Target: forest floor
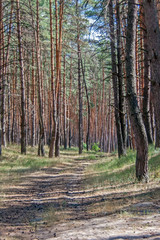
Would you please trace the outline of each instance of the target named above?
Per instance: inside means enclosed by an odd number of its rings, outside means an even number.
[[[115,166],[115,154],[95,153],[89,154],[85,153],[80,156],[74,151],[63,151],[59,160],[55,162],[47,163],[48,159],[41,160],[41,165],[34,165],[38,158],[33,157],[31,153],[23,158],[17,153],[15,148],[12,152],[9,148],[0,160],[0,171],[1,175],[0,182],[0,240],[22,239],[31,240],[55,240],[53,239],[62,240],[90,240],[147,239],[152,239],[156,240],[160,239],[160,185],[159,164],[152,173],[151,179],[148,184],[136,182],[133,176],[127,175],[125,181],[125,175],[134,167],[133,163],[123,165],[122,162]],[[152,159],[160,162],[160,155],[159,154],[152,154]],[[109,166],[107,170],[103,167],[107,164]],[[7,164],[9,156],[11,164]],[[11,159],[12,153],[16,154]],[[27,167],[32,163],[32,168]],[[114,170],[111,167],[113,164]]]

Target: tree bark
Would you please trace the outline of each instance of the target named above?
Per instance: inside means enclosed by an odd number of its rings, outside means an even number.
[[[63,83],[63,109],[64,125],[64,149],[67,149],[67,134],[66,123],[67,125],[66,118],[66,73],[65,58],[65,54],[64,56],[64,68]]]
[[[77,52],[78,64],[77,68],[78,66],[78,83],[79,99],[79,154],[82,154],[83,148],[83,107],[82,94],[82,90],[81,73],[81,63],[80,46],[80,34],[79,17],[79,9],[78,0],[76,0],[76,9],[77,25]]]
[[[34,51],[34,47],[32,47],[32,111],[31,115],[32,127],[32,133],[31,142],[31,146],[34,147],[35,145],[35,73],[34,66],[35,68],[35,63],[34,56],[35,58]]]
[[[37,3],[37,28],[36,45],[36,52],[37,66],[38,90],[38,96],[39,114],[39,120],[40,132],[39,137],[38,152],[39,157],[40,155],[44,156],[45,155],[44,146],[45,140],[44,125],[43,114],[42,97],[41,81],[40,66],[40,54],[39,37],[39,0],[37,0],[36,5]]]
[[[86,141],[87,147],[87,151],[89,151],[90,147],[90,121],[91,115],[90,104],[88,90],[86,81],[85,76],[85,67],[83,66],[82,55],[81,57],[81,62],[82,72],[83,80],[85,88],[87,101],[88,113],[88,117],[87,121],[88,119],[87,126],[87,134]],[[81,51],[80,54],[81,56]]]
[[[138,103],[136,91],[136,83],[135,62],[135,51],[136,31],[137,9],[137,0],[129,0],[128,3],[128,13],[127,22],[128,20],[126,39],[126,70],[127,90],[128,107],[129,107],[131,121],[135,137],[137,151],[136,164],[136,176],[139,181],[143,180],[148,181],[148,144],[147,137],[142,117],[142,115],[139,108]]]
[[[152,132],[151,125],[150,108],[150,85],[149,81],[150,75],[150,69],[148,57],[148,46],[147,41],[146,30],[145,28],[143,33],[144,35],[144,80],[143,97],[143,119],[147,135],[149,145],[153,143]]]
[[[26,154],[26,107],[25,100],[26,102],[25,93],[25,87],[24,70],[24,65],[22,53],[22,36],[21,32],[20,17],[20,9],[19,0],[16,1],[17,5],[17,30],[18,42],[19,54],[20,72],[21,90],[21,152],[22,154]]]
[[[126,154],[126,145],[127,139],[126,122],[126,109],[125,105],[124,88],[124,83],[122,69],[122,62],[121,58],[122,54],[121,48],[122,50],[121,41],[121,21],[120,17],[119,0],[116,1],[116,5],[117,27],[117,51],[118,69],[118,78],[119,96],[119,114],[121,126],[122,136],[123,140],[124,154]]]
[[[60,1],[59,12],[59,27],[58,24],[58,13],[57,0],[55,1],[56,15],[56,93],[55,93],[57,105],[57,129],[55,147],[55,157],[58,157],[60,154],[60,127],[61,121],[60,123],[61,105],[61,63],[62,45],[62,32],[63,16],[64,4],[64,0],[62,0]]]
[[[145,21],[147,32],[147,37],[149,53],[149,58],[151,66],[151,86],[152,96],[153,100],[155,117],[156,129],[156,138],[155,147],[160,147],[160,106],[159,102],[160,96],[160,33],[158,19],[157,11],[156,2],[155,0],[143,0],[144,11],[145,17]]]
[[[117,70],[116,60],[115,47],[115,40],[114,27],[113,10],[113,4],[112,0],[111,0],[109,4],[109,13],[110,31],[110,39],[111,49],[112,67],[112,75],[113,87],[114,97],[115,115],[116,125],[117,131],[118,149],[118,156],[120,157],[125,154],[125,151],[123,143],[122,131],[121,126],[119,112],[119,91],[118,87]]]
[[[50,31],[50,38],[51,54],[51,87],[52,95],[53,111],[53,126],[51,140],[50,142],[49,157],[52,158],[54,154],[54,150],[56,138],[57,126],[57,121],[56,117],[57,113],[56,108],[56,101],[55,92],[54,75],[54,48],[53,43],[54,45],[53,38],[53,32],[52,10],[52,1],[50,0]]]

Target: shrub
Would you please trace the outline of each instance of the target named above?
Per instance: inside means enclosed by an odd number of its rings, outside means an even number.
[[[100,151],[99,144],[100,143],[94,143],[92,147],[92,150],[96,152]]]
[[[87,149],[87,144],[85,143],[83,143],[83,149]]]

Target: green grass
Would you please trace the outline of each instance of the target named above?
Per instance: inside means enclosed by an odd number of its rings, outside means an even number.
[[[118,184],[136,182],[135,175],[135,169],[136,151],[130,150],[128,150],[126,156],[122,156],[120,159],[116,156],[111,154],[110,156],[103,159],[103,161],[99,161],[91,166],[90,165],[87,169],[87,173],[91,173],[87,180],[87,183],[96,186],[103,186],[106,184]],[[153,145],[149,145],[149,172],[150,178],[155,179],[155,178],[160,179],[160,149],[155,149]]]
[[[48,157],[48,147],[45,148],[46,153],[45,157],[41,157],[37,156],[37,147],[33,148],[31,147],[27,147],[27,154],[25,155],[20,154],[20,146],[16,145],[11,145],[6,148],[3,148],[2,156],[0,158],[0,180],[2,183],[5,178],[8,181],[16,179],[17,180],[20,176],[31,172],[38,171],[45,167],[55,167],[66,162],[68,162],[72,161],[72,158],[67,155],[67,156],[63,155],[62,157],[56,158],[52,158],[52,159]],[[74,149],[71,153],[75,154]],[[64,155],[66,152],[65,150]]]
[[[19,146],[16,145],[10,146],[5,149],[3,149],[3,153],[1,157],[0,158],[0,172],[2,173],[6,173],[13,172],[22,173],[28,171],[33,171],[38,170],[44,167],[51,166],[52,166],[57,163],[56,162],[55,160],[51,159],[48,158],[47,154],[46,153],[46,157],[38,157],[37,154],[36,149],[28,148],[27,155],[21,155],[20,153]]]

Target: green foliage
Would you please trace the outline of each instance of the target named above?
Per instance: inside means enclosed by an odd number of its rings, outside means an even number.
[[[96,152],[99,152],[100,151],[99,144],[100,143],[94,143],[92,147],[92,150]]]
[[[83,143],[83,149],[87,149],[87,144],[85,143]]]

